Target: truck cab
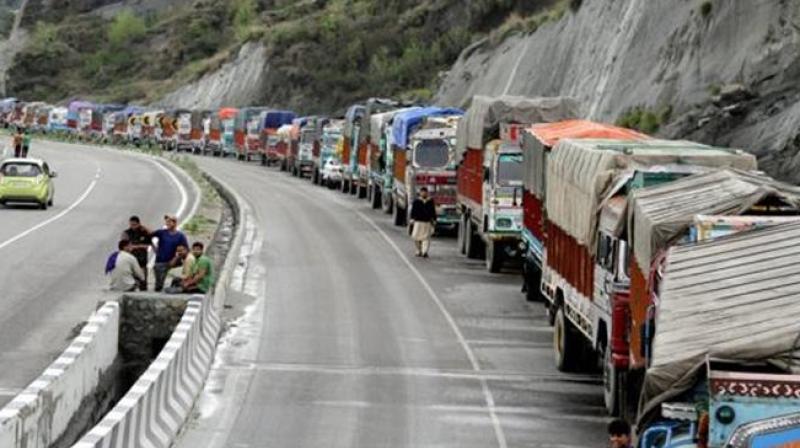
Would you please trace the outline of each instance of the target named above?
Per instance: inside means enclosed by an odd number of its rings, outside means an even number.
[[[338,122],[326,125],[323,129],[320,145],[320,151],[315,156],[312,152],[312,180],[314,184],[321,184],[321,172],[327,161],[333,158],[337,157],[336,152],[336,146],[342,135],[342,131],[341,124]]]
[[[519,259],[523,212],[522,206],[523,194],[523,159],[521,147],[515,140],[501,139],[488,143],[484,152],[482,213],[480,225],[480,234],[486,246],[486,267],[491,272],[499,272],[507,261]]]
[[[295,164],[293,171],[296,175],[302,178],[309,174],[310,177],[313,166],[313,159],[314,147],[317,143],[318,145],[316,123],[312,122],[310,126],[303,127],[300,131],[297,155],[295,159]]]
[[[180,110],[175,113],[176,123],[175,147],[176,151],[193,151],[192,136],[192,112],[187,110]]]
[[[456,207],[456,175],[454,161],[455,127],[434,129],[423,129],[413,135],[411,141],[411,163],[407,164],[406,183],[406,190],[408,194],[407,204],[411,204],[423,186],[427,188],[436,205],[437,217],[437,228],[451,230],[457,227],[459,218]]]

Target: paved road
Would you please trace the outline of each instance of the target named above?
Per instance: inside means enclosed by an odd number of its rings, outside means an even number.
[[[66,346],[74,327],[85,320],[95,308],[106,282],[102,272],[107,255],[115,249],[119,234],[127,225],[127,218],[133,213],[138,214],[147,222],[159,225],[164,212],[176,212],[183,200],[178,188],[162,169],[153,162],[118,152],[53,143],[34,141],[31,156],[44,158],[59,175],[55,180],[55,206],[46,211],[22,207],[0,209],[0,345],[0,407],[40,374]],[[189,207],[194,199],[191,189],[187,189]],[[0,141],[0,152],[4,141]]]
[[[392,226],[387,215],[372,211],[362,202],[258,166],[205,158],[198,163],[238,191],[257,224],[247,229],[244,252],[250,254],[234,287],[254,300],[224,339],[198,407],[200,415],[191,423],[179,446],[230,447],[582,447],[603,446],[604,416],[600,383],[596,377],[560,375],[553,367],[550,330],[540,306],[531,307],[523,302],[518,274],[491,275],[485,272],[482,264],[456,256],[454,239],[436,240],[430,260],[408,258],[412,245],[402,230]]]

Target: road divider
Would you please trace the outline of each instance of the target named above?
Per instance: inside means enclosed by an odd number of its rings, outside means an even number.
[[[104,413],[113,401],[117,364],[120,309],[119,304],[109,302],[93,313],[78,335],[61,355],[34,381],[0,411],[0,448],[42,448],[64,446],[79,436],[82,431],[92,424],[91,416]]]

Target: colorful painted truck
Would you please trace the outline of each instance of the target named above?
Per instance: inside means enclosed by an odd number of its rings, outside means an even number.
[[[249,161],[259,154],[257,149],[248,144],[248,134],[249,130],[248,126],[253,122],[257,127],[260,120],[260,115],[269,109],[262,107],[248,107],[240,109],[235,119],[234,126],[234,141],[238,159]]]
[[[240,114],[240,110],[235,108],[227,108],[220,111],[220,116],[222,129],[221,136],[222,140],[221,153],[222,157],[234,156],[238,155],[235,138],[236,120]]]
[[[321,148],[321,142],[324,126],[329,122],[328,118],[320,116],[307,117],[304,124],[299,129],[299,134],[297,138],[296,148],[293,152],[291,171],[293,176],[312,178],[314,165],[314,157],[319,155]]]
[[[657,292],[659,310],[654,322],[655,333],[639,406],[640,448],[703,447],[711,448],[792,447],[800,441],[800,367],[795,361],[800,353],[798,342],[800,305],[800,271],[796,268],[800,254],[800,222],[795,221],[724,236],[716,239],[673,246],[665,252],[663,267],[664,276]]]
[[[193,151],[192,139],[193,117],[198,113],[194,111],[186,109],[179,109],[174,112],[175,125],[174,134],[174,147],[177,152],[184,151]]]
[[[288,153],[288,147],[283,149],[279,142],[278,131],[282,126],[290,125],[297,116],[294,112],[283,110],[270,110],[261,114],[260,121],[260,143],[259,148],[262,165],[273,165],[278,164],[284,167]]]
[[[535,123],[546,123],[575,118],[579,114],[577,102],[570,98],[527,98],[507,96],[494,98],[483,96],[476,96],[458,126],[456,155],[457,169],[457,205],[460,215],[458,246],[461,253],[471,258],[485,257],[487,270],[497,273],[507,261],[521,261],[520,249],[522,221],[522,151],[519,144],[521,129]]]
[[[312,182],[317,185],[322,185],[322,170],[328,160],[337,157],[336,150],[336,146],[342,135],[343,120],[330,120],[323,128],[322,136],[320,142],[320,149],[318,153],[312,153]]]
[[[655,140],[634,141],[561,139],[551,152],[546,166],[545,223],[546,235],[541,290],[549,310],[550,321],[554,324],[554,349],[557,368],[566,371],[579,371],[603,366],[605,401],[609,412],[615,414],[619,412],[627,386],[628,353],[625,334],[629,325],[627,313],[630,284],[628,266],[629,243],[626,212],[629,198],[636,191],[671,182],[694,173],[730,167],[747,170],[756,168],[755,157],[741,151],[707,146],[690,142]]]
[[[206,154],[211,154],[216,157],[224,155],[224,141],[225,121],[229,122],[232,129],[232,121],[238,112],[238,109],[232,108],[222,108],[210,114],[206,129],[204,129],[204,134],[205,144],[203,152]]]
[[[463,113],[460,109],[429,107],[412,109],[395,115],[392,121],[392,143],[394,179],[392,185],[393,213],[395,225],[407,225],[410,207],[422,187],[427,187],[437,206],[437,228],[453,230],[458,222],[456,208],[456,174],[454,158],[456,125]]]
[[[374,114],[385,112],[399,108],[399,103],[389,99],[371,98],[363,104],[354,105],[349,108],[345,116],[344,137],[344,147],[342,156],[343,172],[342,191],[347,193],[356,195],[362,199],[367,197],[368,178],[367,173],[367,163],[369,148],[369,127],[370,117]]]
[[[51,133],[60,134],[64,134],[68,132],[67,122],[68,110],[66,107],[55,107],[49,111],[48,125],[47,132]]]
[[[0,100],[0,126],[7,129],[10,125],[12,120],[12,114],[16,105],[20,101],[13,97],[11,98],[7,98]]]
[[[403,108],[377,114],[373,114],[370,118],[370,136],[368,146],[368,188],[367,197],[373,209],[383,208],[387,213],[392,213],[393,205],[393,199],[392,195],[394,175],[392,168],[393,147],[391,140],[393,119],[397,114],[420,108]]]
[[[523,220],[522,239],[524,247],[523,280],[523,291],[528,301],[541,300],[540,288],[546,232],[544,207],[545,193],[545,177],[547,161],[553,148],[562,138],[589,139],[647,140],[648,136],[631,130],[585,120],[569,120],[560,122],[536,124],[522,131],[522,142],[524,177],[523,188]]]
[[[658,292],[665,279],[664,254],[672,245],[683,242],[705,240],[738,231],[761,227],[797,216],[800,209],[800,188],[779,182],[761,174],[735,170],[719,170],[690,176],[668,184],[634,192],[629,201],[627,220],[630,224],[627,240],[630,254],[627,271],[629,278],[629,292],[625,290],[626,331],[622,333],[614,349],[614,356],[623,363],[613,367],[632,390],[637,390],[651,361],[653,339],[659,308]],[[636,402],[638,397],[632,396],[626,402]]]

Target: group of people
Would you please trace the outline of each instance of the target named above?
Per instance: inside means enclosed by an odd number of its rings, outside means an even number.
[[[27,158],[30,147],[31,137],[27,130],[22,128],[17,128],[17,129],[13,136],[14,158]]]
[[[148,291],[148,256],[150,247],[155,248],[155,262],[153,268],[155,292],[198,294],[208,293],[213,284],[213,262],[204,254],[205,248],[202,242],[194,242],[190,248],[186,235],[177,228],[178,220],[176,216],[166,214],[164,228],[152,231],[142,224],[139,216],[132,216],[129,220],[129,227],[122,232],[118,245],[118,251],[113,253],[107,261],[106,272],[110,277],[110,290],[119,292]]]

